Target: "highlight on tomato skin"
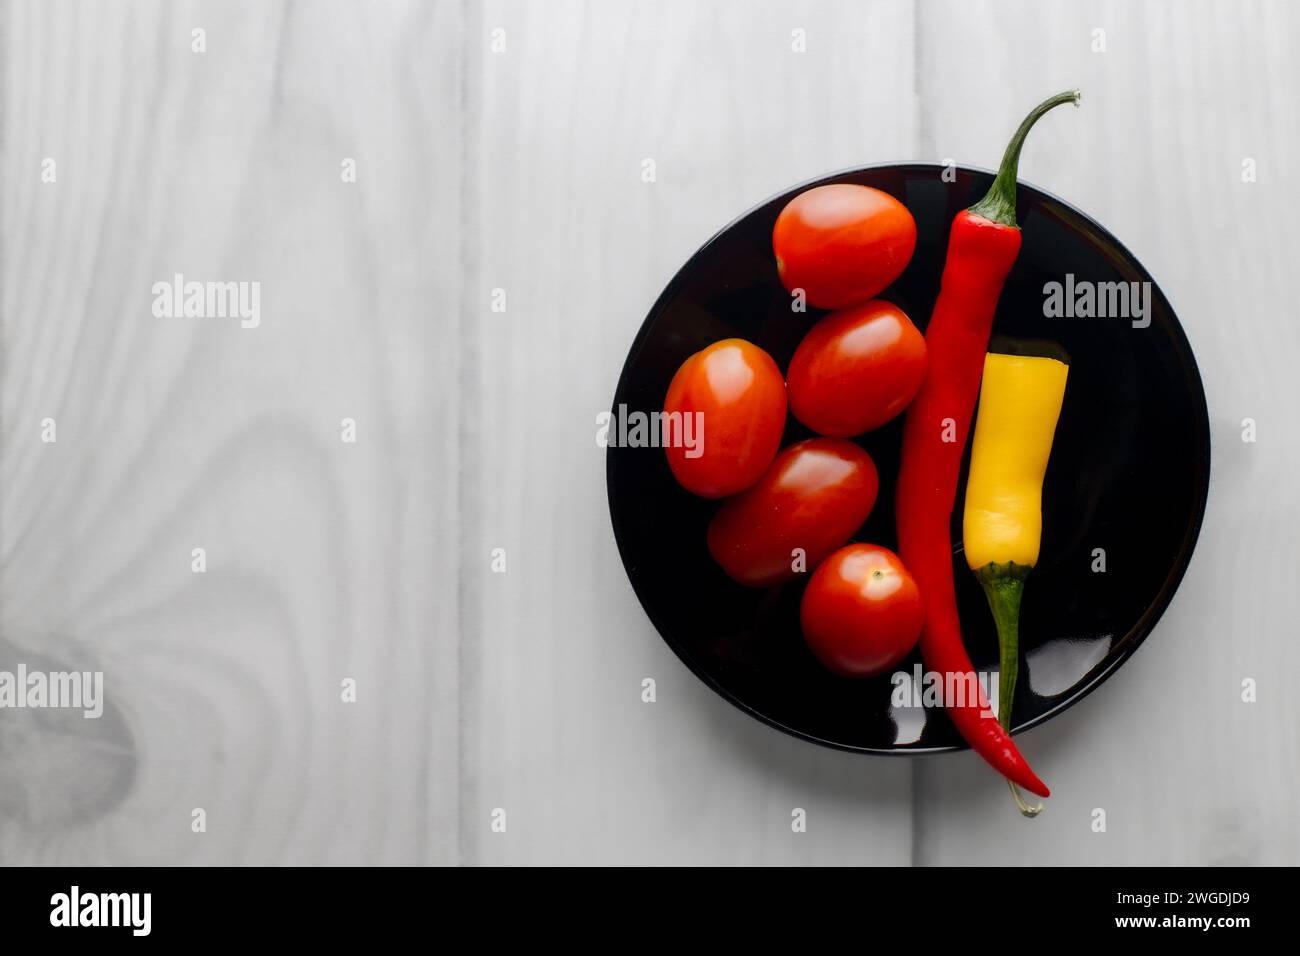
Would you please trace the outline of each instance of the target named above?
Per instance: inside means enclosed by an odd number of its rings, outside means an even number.
[[[872,300],[860,305],[830,313],[817,322],[800,343],[790,363],[787,379],[790,410],[799,421],[819,434],[836,437],[854,437],[882,426],[905,410],[920,388],[926,374],[927,354],[925,339],[901,308],[884,300]]]
[[[687,490],[706,498],[719,498],[737,493],[753,485],[765,472],[778,451],[786,423],[787,399],[784,377],[769,353],[744,339],[732,338],[719,341],[688,357],[671,380],[664,402],[665,430],[671,429],[673,437],[664,436],[665,453],[674,478]]]
[[[877,469],[869,454],[851,441],[831,438],[812,438],[781,450],[763,476],[750,489],[724,502],[711,520],[707,535],[708,548],[714,559],[733,580],[750,587],[771,587],[793,579],[815,567],[850,538],[866,520],[874,505],[880,484]]]
[[[906,268],[915,250],[917,231],[911,212],[897,199],[882,190],[854,184],[838,183],[811,188],[794,197],[778,215],[773,231],[773,248],[780,280],[789,292],[802,289],[808,303],[820,309],[838,309],[871,300],[899,277]]]
[[[854,542],[835,552],[818,567],[805,590],[800,609],[801,625],[807,646],[828,670],[845,677],[864,678],[886,673],[897,666],[911,653],[919,638],[924,620],[924,608],[918,584],[896,554],[881,546]]]

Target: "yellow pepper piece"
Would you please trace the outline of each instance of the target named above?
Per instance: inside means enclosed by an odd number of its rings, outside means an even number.
[[[1041,503],[1043,482],[1066,385],[1068,365],[1054,358],[989,353],[986,357],[966,491],[964,517],[964,549],[969,566],[976,571],[992,563],[1032,567],[1038,560],[1042,526]]]

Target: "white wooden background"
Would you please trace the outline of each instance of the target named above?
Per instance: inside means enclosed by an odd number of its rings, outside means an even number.
[[[12,0],[3,4],[0,153],[0,666],[103,669],[110,707],[100,722],[0,710],[0,862],[11,863],[1300,863],[1300,704],[1288,685],[1300,668],[1300,513],[1294,211],[1300,207],[1300,71],[1293,53],[1300,7],[1282,2],[1035,2],[724,0],[346,2]],[[1105,222],[1154,273],[1182,318],[1201,362],[1214,428],[1213,492],[1200,546],[1178,597],[1144,648],[1097,693],[1021,742],[1058,795],[1037,822],[1021,821],[997,778],[969,753],[912,761],[853,757],[788,738],[745,717],[696,681],[654,634],[625,579],[610,530],[595,424],[646,309],[682,261],[722,223],[791,182],[858,163],[908,159],[994,165],[1013,123],[1045,94],[1078,84],[1084,107],[1043,125],[1025,152],[1021,174]],[[262,282],[262,325],[152,316],[151,284],[173,275]],[[207,548],[208,573],[191,573],[191,548]],[[657,679],[658,702],[641,703],[641,678]],[[791,808],[807,809],[808,832],[791,833]],[[1258,703],[1240,702],[1244,677],[1258,681]],[[491,549],[505,548],[507,573],[490,572]],[[1241,442],[1242,418],[1257,420],[1258,442]],[[359,682],[356,704],[339,699],[345,677]],[[45,417],[57,420],[57,444],[39,440]],[[339,440],[345,417],[357,420],[357,443]],[[494,807],[507,810],[506,833],[489,829]],[[657,182],[640,181],[642,159],[656,160]],[[346,157],[356,158],[358,182],[340,181]],[[193,808],[206,810],[207,832],[191,832]],[[1107,832],[1092,832],[1092,809],[1106,809]],[[1241,182],[1245,157],[1257,161],[1257,182]],[[506,289],[506,313],[490,310],[494,288]],[[192,29],[206,30],[206,53],[192,52]],[[806,30],[807,53],[791,51],[794,29]],[[57,182],[41,182],[44,159],[56,160]]]

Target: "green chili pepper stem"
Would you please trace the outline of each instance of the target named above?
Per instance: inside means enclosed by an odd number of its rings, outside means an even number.
[[[1014,801],[1020,813],[1025,817],[1031,819],[1039,815],[1044,810],[1044,804],[1040,802],[1032,806],[1027,804],[1019,787],[1013,782],[1008,780],[1007,783]]]
[[[1011,562],[1003,564],[991,562],[976,572],[989,604],[997,630],[1000,655],[998,720],[1003,728],[1009,730],[1014,691],[1018,673],[1018,640],[1019,618],[1025,580],[1031,568]]]
[[[1030,130],[1040,118],[1053,108],[1068,103],[1078,106],[1081,98],[1080,90],[1074,89],[1057,94],[1041,103],[1030,112],[1022,122],[1008,144],[994,181],[985,197],[969,208],[969,212],[994,222],[1014,228],[1018,228],[1016,212],[1016,190],[1020,152]]]
[[[1019,657],[1018,642],[1019,618],[1025,580],[1032,568],[1012,562],[1002,564],[991,562],[978,570],[976,574],[982,586],[994,618],[999,641],[999,668],[998,721],[1003,728],[1010,731],[1012,707],[1018,672]],[[1028,806],[1015,783],[1007,782],[1019,810],[1024,816],[1032,818],[1042,811],[1044,805]]]

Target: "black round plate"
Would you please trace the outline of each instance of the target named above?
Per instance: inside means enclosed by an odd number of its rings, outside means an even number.
[[[1071,370],[1045,485],[1042,555],[1027,584],[1021,624],[1022,666],[1014,709],[1016,731],[1039,724],[1079,700],[1114,671],[1144,639],[1168,604],[1191,557],[1207,499],[1210,452],[1206,403],[1196,363],[1173,309],[1140,263],[1105,229],[1075,208],[1042,191],[1021,183],[1018,202],[1024,244],[998,305],[995,334],[1052,339],[1070,352]],[[824,671],[804,645],[797,620],[803,581],[772,590],[751,590],[733,583],[710,561],[705,542],[707,523],[719,504],[693,496],[674,483],[662,448],[611,446],[607,452],[607,487],[613,527],[625,568],[645,611],[667,643],[696,674],[729,701],[776,728],[821,744],[872,753],[926,753],[963,746],[942,711],[894,706],[890,676],[856,682]],[[614,411],[660,411],[669,382],[683,359],[722,337],[742,337],[766,349],[784,370],[802,336],[821,313],[795,314],[775,271],[770,235],[779,210],[799,191],[825,182],[852,182],[884,189],[905,203],[917,221],[918,244],[910,266],[882,296],[900,305],[923,331],[937,295],[951,220],[987,190],[992,174],[959,168],[954,182],[943,182],[940,165],[910,164],[863,168],[803,184],[747,212],[704,245],[681,269],[655,303],[631,347],[614,399]],[[1150,326],[1136,329],[1128,318],[1044,318],[1044,285],[1069,275],[1077,282],[1150,282]],[[977,671],[997,668],[996,636],[984,596],[960,553],[962,501],[953,508],[954,568],[964,636]],[[858,440],[875,459],[882,479],[879,501],[855,539],[896,547],[893,507],[902,418]],[[790,417],[785,443],[811,435]],[[920,662],[916,653],[899,669],[909,671]]]

